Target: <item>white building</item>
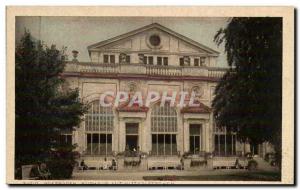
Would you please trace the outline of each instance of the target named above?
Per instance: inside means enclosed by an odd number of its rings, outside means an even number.
[[[90,110],[84,117],[84,121],[72,135],[72,141],[78,145],[77,149],[82,155],[88,165],[98,165],[105,157],[109,159],[117,158],[120,169],[131,163],[129,158],[125,155],[124,151],[132,151],[136,150],[142,152],[143,156],[137,167],[144,169],[155,167],[175,167],[184,161],[186,169],[190,167],[190,156],[199,157],[199,161],[205,161],[209,155],[220,156],[229,156],[250,152],[250,144],[242,144],[237,141],[236,135],[228,132],[224,129],[215,129],[211,106],[214,90],[220,77],[225,73],[225,69],[216,67],[216,61],[219,53],[214,50],[177,33],[161,25],[154,23],[127,33],[89,46],[88,50],[91,60],[90,62],[78,62],[76,58],[69,62],[63,75],[67,80],[66,86],[79,89],[81,100],[90,105]],[[141,92],[144,99],[148,91],[174,91],[178,92],[185,91],[190,92],[194,91],[198,93],[197,99],[201,104],[197,107],[187,107],[181,108],[167,106],[159,107],[159,101],[148,106],[137,106],[129,107],[126,103],[118,107],[100,107],[99,96],[106,91],[125,91],[131,94],[137,91]],[[269,152],[260,146],[256,151]]]

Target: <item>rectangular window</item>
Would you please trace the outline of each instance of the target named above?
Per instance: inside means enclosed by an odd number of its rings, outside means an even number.
[[[87,146],[86,150],[86,154],[92,154],[92,150],[91,152],[92,146],[92,137],[91,139],[92,135],[93,134],[87,134],[86,137]]]
[[[110,55],[110,63],[115,63],[115,56],[114,55]]]
[[[205,62],[206,58],[204,57],[200,57],[200,66],[205,66]]]
[[[194,66],[199,66],[199,60],[200,59],[196,58],[194,60]]]
[[[127,55],[126,58],[126,63],[130,63],[130,55]]]
[[[226,155],[225,152],[226,154],[226,149],[225,145],[226,145],[225,139],[225,135],[219,135],[219,147],[220,155],[222,155],[226,156]]]
[[[150,56],[148,58],[148,63],[149,65],[153,65],[153,58],[154,57]]]
[[[169,65],[168,64],[168,57],[164,57],[163,60],[164,67],[165,66]]]
[[[71,145],[72,143],[72,134],[62,134],[61,133],[60,138],[59,140],[61,144],[66,144]]]
[[[184,66],[184,60],[181,56],[181,58],[179,58],[180,66]]]
[[[215,155],[220,156],[227,156],[236,155],[236,134],[232,134],[230,133],[228,134],[224,133],[222,134],[215,134],[215,151]]]
[[[108,63],[109,61],[109,56],[108,55],[104,55],[103,60],[104,63]]]
[[[162,57],[157,57],[157,65],[162,65]]]
[[[152,155],[177,155],[177,144],[176,135],[174,134],[152,134]]]
[[[86,138],[87,146],[86,153],[90,155],[111,155],[112,153],[112,134],[108,134],[92,133],[88,133],[87,135],[86,133]]]
[[[92,154],[98,154],[99,152],[100,145],[99,142],[99,134],[92,134],[92,147],[91,145],[92,149],[91,150]]]
[[[146,64],[147,64],[147,59],[148,61],[147,56],[144,56],[143,59],[143,63]]]

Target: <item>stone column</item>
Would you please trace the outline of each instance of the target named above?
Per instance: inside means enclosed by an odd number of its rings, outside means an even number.
[[[190,147],[189,142],[189,124],[188,120],[184,119],[183,129],[185,130],[183,130],[184,134],[184,149],[183,151],[185,151],[182,153],[187,152],[189,151],[189,145]]]
[[[178,133],[177,138],[177,151],[180,151],[180,154],[183,154],[184,150],[184,143],[185,145],[184,140],[185,140],[184,135],[185,135],[184,130],[184,121],[183,116],[184,115],[180,114],[180,110],[178,109],[177,111],[176,109],[178,118],[177,123],[177,135]]]
[[[211,142],[210,135],[211,137],[210,129],[210,125],[209,120],[206,120],[204,126],[205,124],[205,150],[206,152],[210,152],[210,146]]]
[[[119,123],[119,118],[117,113],[115,111],[114,113],[114,125],[112,137],[112,151],[119,152],[119,134],[118,132],[120,127],[118,126],[120,126]]]
[[[151,140],[152,142],[151,137],[152,139],[151,134],[151,120],[150,115],[151,111],[150,109],[146,115],[146,118],[144,122],[144,140],[143,144],[144,144],[143,150],[144,152],[149,153],[150,150],[151,152],[152,147]]]
[[[119,118],[119,128],[118,132],[119,130],[118,138],[119,150],[117,151],[121,152],[125,151],[126,142],[125,141],[125,120],[124,122],[123,118]]]
[[[139,121],[138,124],[138,146],[140,147],[140,151],[142,151],[142,147],[143,137],[143,130],[142,132],[143,128],[142,129],[143,126],[142,121]]]
[[[211,152],[211,154],[214,150],[214,126],[213,113],[211,113],[210,116],[208,126],[209,124],[208,128],[209,134],[209,152]]]
[[[147,132],[146,118],[144,118],[140,121],[139,128],[139,136],[140,150],[143,152],[148,152],[147,147],[147,142],[149,134],[148,130]]]
[[[201,132],[201,147],[203,151],[206,151],[207,137],[206,131],[207,131],[206,129],[207,127],[205,122],[202,122],[201,125],[202,125]]]

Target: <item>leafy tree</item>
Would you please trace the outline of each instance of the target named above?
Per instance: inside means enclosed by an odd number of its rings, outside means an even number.
[[[15,65],[15,138],[15,159],[17,168],[24,164],[32,164],[38,161],[44,162],[52,158],[58,152],[71,153],[74,147],[59,140],[62,132],[67,131],[72,131],[80,122],[82,116],[86,109],[84,105],[80,102],[78,90],[61,90],[65,81],[61,76],[65,66],[64,59],[64,47],[62,51],[57,50],[55,46],[48,47],[43,45],[41,41],[34,41],[29,32],[26,31],[21,41],[17,46],[15,56],[16,60]],[[65,159],[73,159],[70,156]]]
[[[232,18],[224,29],[220,29],[217,33],[214,40],[218,45],[225,43],[225,51],[227,54],[227,60],[230,67],[229,71],[225,74],[217,86],[215,92],[215,97],[213,101],[214,115],[216,122],[218,126],[224,126],[237,131],[239,136],[243,140],[249,139],[251,143],[260,143],[264,141],[268,141],[274,144],[277,153],[281,154],[281,116],[282,112],[281,108],[282,104],[281,100],[282,94],[282,18],[250,18],[240,17],[238,18]]]

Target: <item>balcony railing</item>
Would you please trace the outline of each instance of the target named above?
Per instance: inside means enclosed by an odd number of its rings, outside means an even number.
[[[226,68],[207,67],[179,66],[162,66],[138,64],[104,64],[86,63],[72,62],[68,62],[65,68],[65,72],[91,73],[112,74],[136,74],[154,76],[184,76],[199,77],[220,78],[224,75],[227,70]]]

